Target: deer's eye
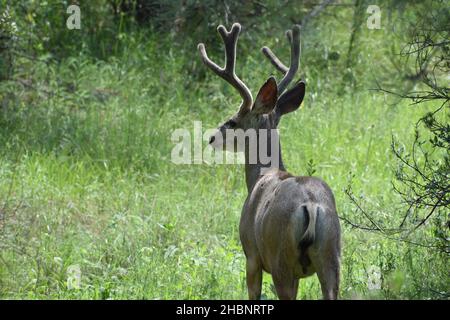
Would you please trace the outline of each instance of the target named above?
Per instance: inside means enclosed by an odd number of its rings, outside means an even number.
[[[234,128],[238,125],[237,124],[234,120],[229,120],[227,123],[227,124],[230,128]]]

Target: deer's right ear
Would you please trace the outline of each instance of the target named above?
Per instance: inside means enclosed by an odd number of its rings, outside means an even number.
[[[252,111],[257,114],[266,114],[271,112],[274,108],[276,104],[277,100],[278,91],[277,90],[277,85],[276,81],[274,77],[270,77],[262,86],[259,91],[254,104]]]
[[[292,88],[286,92],[279,98],[277,102],[276,111],[280,116],[285,114],[296,110],[301,104],[303,100],[305,93],[305,83],[302,81],[300,81],[295,84],[293,88]]]

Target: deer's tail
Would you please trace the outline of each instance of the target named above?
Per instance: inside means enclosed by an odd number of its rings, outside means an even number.
[[[307,253],[307,250],[310,245],[312,245],[315,239],[316,220],[318,213],[319,215],[320,206],[314,203],[308,203],[303,205],[302,204],[304,214],[306,229],[299,243],[300,259],[300,263],[302,266],[304,274],[306,273],[307,267],[310,265],[311,261]]]

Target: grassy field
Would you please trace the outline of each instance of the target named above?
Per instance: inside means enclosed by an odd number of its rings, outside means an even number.
[[[204,128],[213,128],[236,110],[240,99],[227,85],[204,70],[196,57],[194,40],[178,46],[150,35],[136,34],[120,42],[120,51],[111,59],[97,60],[82,53],[66,58],[60,63],[20,60],[17,78],[32,79],[33,90],[18,83],[4,84],[1,88],[15,91],[15,97],[1,94],[13,108],[3,110],[0,123],[0,298],[107,299],[246,299],[245,264],[238,233],[240,212],[246,193],[243,165],[174,165],[170,158],[172,148],[171,133],[177,128],[193,129],[193,121],[202,121]],[[392,134],[405,144],[412,141],[415,121],[427,111],[369,90],[388,65],[385,56],[391,36],[388,30],[362,31],[353,74],[357,83],[351,90],[341,67],[344,62],[331,60],[328,53],[347,51],[347,37],[352,21],[321,21],[320,34],[312,27],[303,34],[302,72],[307,82],[307,94],[302,108],[283,119],[280,128],[284,160],[290,172],[301,175],[311,172],[327,181],[335,193],[339,215],[358,220],[360,213],[344,192],[351,180],[355,194],[376,211],[379,220],[397,221],[405,209],[391,185],[396,164],[390,148]],[[341,299],[415,299],[438,298],[449,291],[448,257],[424,248],[355,229],[342,222],[343,246]],[[276,42],[272,35],[257,38],[249,45],[250,31],[240,41],[247,44],[247,56],[238,58],[239,71],[254,90],[274,71],[257,49],[268,41],[285,59],[289,55],[283,38]],[[316,299],[322,297],[316,276],[300,281],[299,299]],[[263,298],[276,298],[270,276],[264,275]],[[418,239],[431,231],[425,227],[415,235]],[[79,284],[73,279],[77,273],[81,276]],[[371,287],[373,280],[381,286]],[[219,50],[213,56],[222,57]]]

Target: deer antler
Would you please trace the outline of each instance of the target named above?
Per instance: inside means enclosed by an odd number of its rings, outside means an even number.
[[[239,79],[235,73],[236,49],[237,42],[241,29],[241,25],[238,23],[234,23],[229,33],[224,26],[220,24],[217,29],[225,45],[225,67],[222,68],[208,58],[205,48],[205,44],[201,43],[197,46],[203,63],[215,73],[229,83],[236,89],[237,89],[243,100],[241,105],[240,110],[251,109],[253,102],[252,94],[243,81]]]
[[[295,24],[291,30],[286,31],[286,35],[291,46],[291,51],[290,66],[289,68],[284,65],[268,47],[264,46],[262,49],[263,54],[267,57],[277,70],[283,73],[284,75],[283,79],[279,82],[278,87],[278,92],[280,96],[287,87],[294,77],[298,69],[301,49],[300,46],[300,26]]]

